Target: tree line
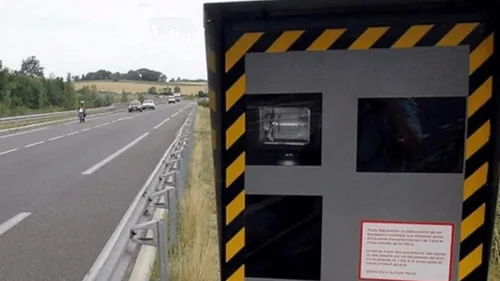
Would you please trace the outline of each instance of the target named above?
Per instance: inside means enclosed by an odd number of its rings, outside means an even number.
[[[99,93],[95,87],[85,87],[77,91],[73,88],[72,77],[69,73],[66,78],[51,76],[47,78],[44,75],[44,68],[35,56],[31,56],[21,61],[21,66],[19,70],[15,70],[4,67],[0,59],[0,116],[8,116],[76,109],[77,105],[79,101],[85,101],[87,107],[95,107],[108,106],[113,103],[113,96],[109,94],[104,95]]]
[[[93,72],[89,72],[85,74],[80,75],[76,75],[71,77],[73,81],[83,81],[106,80],[112,80],[116,82],[122,80],[142,81],[151,82],[205,82],[207,81],[203,79],[186,79],[178,77],[167,80],[168,78],[166,75],[159,71],[153,70],[146,68],[139,68],[141,69],[131,70],[125,73],[116,72],[112,72],[108,70],[103,69]]]

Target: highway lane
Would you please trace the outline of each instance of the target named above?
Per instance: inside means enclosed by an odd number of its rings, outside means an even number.
[[[111,123],[114,119],[110,116],[92,124],[62,124],[40,131],[0,140],[3,149],[19,149],[0,156],[0,280],[18,281],[33,280],[82,280],[126,210],[128,206],[172,141],[176,132],[184,121],[192,104],[183,102],[174,106],[166,106],[153,111],[134,114],[134,118]],[[45,141],[40,144],[26,148],[25,144]],[[79,128],[80,133],[67,135]],[[92,130],[80,131],[90,125]],[[93,127],[110,122],[106,126]]]
[[[0,135],[0,155],[4,152],[20,145],[30,145],[37,142],[46,140],[53,137],[63,135],[77,131],[93,129],[97,126],[102,126],[102,127],[119,122],[125,122],[139,116],[154,114],[155,111],[145,111],[140,114],[136,112],[131,113],[123,112],[113,113],[95,116],[89,115],[87,121],[81,124],[79,124],[75,115],[75,120],[62,123],[43,126],[39,128],[32,129],[25,131],[15,132],[11,134]],[[178,104],[165,104],[159,105],[156,111],[161,110],[178,107]]]

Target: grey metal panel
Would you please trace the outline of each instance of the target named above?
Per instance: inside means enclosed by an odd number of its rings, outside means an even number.
[[[312,195],[323,195],[322,280],[338,280],[351,281],[358,280],[360,242],[359,233],[361,220],[444,221],[456,223],[455,241],[460,241],[463,185],[463,174],[356,173],[357,99],[361,97],[393,97],[468,96],[468,47],[454,47],[450,48],[418,48],[398,50],[339,51],[317,52],[292,52],[277,54],[247,54],[246,59],[247,94],[272,93],[323,92],[323,114],[322,167],[247,166],[245,180],[247,194]],[[460,243],[456,243],[453,267],[457,268]],[[252,281],[268,281],[264,279],[246,278]],[[451,280],[456,280],[457,273],[455,269]]]

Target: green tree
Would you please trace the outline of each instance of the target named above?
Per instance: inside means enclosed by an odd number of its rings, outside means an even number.
[[[64,105],[63,105],[65,109],[70,110],[75,109],[77,102],[76,98],[76,94],[72,84],[70,83],[65,83],[64,86]]]
[[[113,95],[108,93],[107,95],[106,93],[105,100],[105,106],[110,106],[112,103],[113,105],[114,99]]]
[[[128,102],[128,93],[126,92],[124,91],[126,90],[122,90],[121,101],[123,103]]]
[[[145,98],[143,93],[141,93],[138,95],[138,99],[142,104],[144,102]]]
[[[157,93],[157,88],[153,86],[148,89],[148,94],[151,95],[156,95]]]
[[[35,56],[31,56],[26,59],[22,61],[20,72],[21,74],[34,76],[39,77],[43,77],[44,75],[44,67],[42,67],[40,62]]]
[[[174,89],[174,93],[180,93],[181,92],[181,88],[179,86],[175,86]]]

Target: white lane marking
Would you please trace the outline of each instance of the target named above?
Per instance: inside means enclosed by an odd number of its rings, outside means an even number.
[[[86,171],[82,172],[83,175],[89,175],[108,163],[121,154],[136,144],[143,139],[148,135],[149,135],[149,132],[147,132],[142,135],[123,147],[107,157],[95,165],[86,170]]]
[[[65,135],[61,135],[59,136],[58,136],[48,139],[48,141],[52,141],[60,139],[64,137],[65,137]]]
[[[12,134],[0,136],[0,139],[3,139],[15,136],[26,134],[39,131],[47,129],[49,127],[43,127],[41,128],[40,128],[32,130],[20,132]]]
[[[114,120],[109,123],[112,124],[113,124],[117,122],[117,120]]]
[[[107,122],[103,124],[102,125],[102,126],[106,126],[110,124],[111,123]]]
[[[11,149],[6,151],[0,152],[0,156],[3,155],[13,152],[17,151],[19,149],[17,148],[13,149]]]
[[[126,117],[118,118],[118,121],[129,120],[135,118],[131,116],[132,117]]]
[[[153,128],[156,129],[157,129],[162,126],[162,125],[170,120],[170,117],[167,118],[160,123]]]
[[[95,128],[99,128],[103,126],[102,124],[101,125],[97,125],[93,127]]]
[[[76,131],[72,132],[65,135],[68,136],[74,135],[79,133],[81,131]]]
[[[90,130],[93,128],[84,128],[86,129],[82,129],[81,132],[85,132]]]
[[[25,145],[25,148],[27,148],[42,144],[46,141],[38,141],[40,142],[30,143],[32,144]]]
[[[175,113],[171,116],[174,117],[179,114],[178,113],[178,112]]]
[[[23,212],[21,213],[20,213],[8,220],[1,224],[0,225],[0,235],[2,235],[15,226],[32,214],[29,212]]]

